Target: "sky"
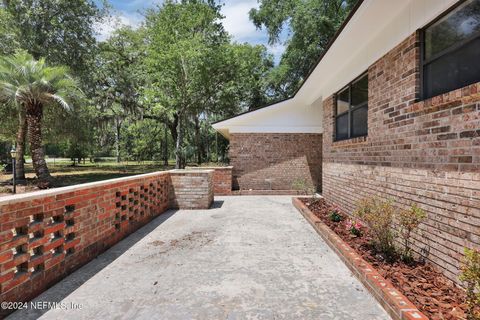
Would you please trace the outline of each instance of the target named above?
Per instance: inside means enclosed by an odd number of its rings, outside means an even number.
[[[249,19],[248,13],[250,9],[258,7],[257,0],[224,0],[225,3],[221,11],[225,17],[223,21],[224,27],[232,36],[235,41],[242,43],[247,42],[251,44],[264,44],[275,57],[275,61],[278,63],[284,50],[284,45],[278,45],[272,46],[268,45],[268,37],[265,30],[257,30],[253,24]],[[120,25],[126,25],[134,27],[140,26],[144,19],[142,12],[149,8],[155,7],[163,2],[161,0],[108,0],[115,11],[114,15],[115,19],[105,21],[97,27],[98,35],[98,40],[104,40]]]

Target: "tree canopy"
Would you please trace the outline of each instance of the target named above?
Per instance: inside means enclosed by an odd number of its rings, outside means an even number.
[[[21,48],[27,51],[36,59],[45,58],[50,64],[65,65],[69,66],[72,71],[81,76],[87,76],[87,69],[96,51],[95,23],[101,21],[105,14],[106,3],[103,7],[98,7],[93,0],[3,0],[4,8],[8,12],[19,35],[17,39]]]
[[[236,42],[224,27],[221,0],[168,0],[145,12],[145,22],[136,28],[126,26],[118,28],[104,41],[97,40],[95,28],[113,15],[107,2],[92,0],[2,0],[0,7],[0,57],[7,59],[26,57],[25,65],[34,65],[51,70],[62,70],[75,76],[84,95],[82,99],[68,104],[69,110],[44,104],[30,110],[37,110],[36,125],[23,102],[0,103],[0,142],[16,141],[19,151],[17,165],[23,166],[23,154],[32,155],[41,166],[41,147],[48,155],[69,157],[73,159],[115,156],[117,160],[148,160],[162,161],[165,166],[174,154],[177,167],[182,167],[188,162],[227,161],[228,143],[211,128],[211,123],[244,111],[257,109],[279,99],[291,96],[299,86],[353,5],[356,0],[259,0],[260,6],[249,13],[253,24],[268,31],[270,45],[281,43],[287,46],[279,65],[275,65],[274,59],[265,46]],[[26,137],[26,131],[34,132],[37,136]],[[39,84],[49,79],[36,77]],[[28,148],[27,140],[36,147]],[[23,167],[16,170],[23,173]]]
[[[269,43],[274,44],[282,42],[281,36],[283,31],[288,30],[287,39],[282,43],[286,46],[286,50],[281,58],[280,65],[272,72],[270,81],[271,89],[277,98],[287,98],[294,94],[310,71],[321,54],[326,48],[329,42],[355,4],[358,0],[260,0],[259,8],[250,10],[250,18],[257,28],[265,28],[269,36]]]

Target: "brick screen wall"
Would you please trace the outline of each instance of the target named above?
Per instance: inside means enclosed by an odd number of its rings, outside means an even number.
[[[230,137],[230,147],[229,151],[230,163],[233,167],[233,186],[234,190],[242,189],[247,190],[292,190],[295,180],[301,180],[310,185],[321,186],[322,159],[322,134],[274,133],[232,133]]]
[[[480,248],[480,84],[476,84],[424,101],[419,101],[420,85],[419,59],[420,51],[418,37],[415,33],[369,68],[369,90],[368,137],[334,142],[334,96],[324,100],[323,183],[323,195],[329,200],[339,204],[346,212],[351,212],[360,198],[375,194],[395,197],[403,207],[414,201],[427,211],[428,218],[415,236],[415,249],[443,270],[448,277],[456,281],[464,246]]]
[[[0,301],[20,302],[29,300],[91,260],[116,243],[167,210],[175,203],[188,204],[188,208],[207,208],[213,200],[212,171],[198,173],[185,171],[184,174],[169,171],[99,182],[8,197],[0,198]],[[9,310],[0,310],[0,319],[5,313]],[[174,197],[182,198],[177,201]]]

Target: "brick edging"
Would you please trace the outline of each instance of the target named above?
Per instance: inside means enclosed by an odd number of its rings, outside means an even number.
[[[306,219],[323,239],[337,254],[346,265],[390,315],[394,320],[428,320],[428,318],[416,308],[414,304],[398,290],[387,280],[371,265],[367,262],[358,254],[333,231],[317,217],[303,204],[299,198],[293,197],[292,202],[295,207]]]

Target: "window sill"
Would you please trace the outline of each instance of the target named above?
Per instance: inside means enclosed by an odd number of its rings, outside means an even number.
[[[335,141],[333,141],[332,146],[346,146],[353,145],[364,144],[368,142],[368,136],[360,136],[362,137],[357,137],[343,140]]]
[[[435,106],[444,104],[460,100],[464,98],[467,98],[480,92],[480,81],[475,83],[471,84],[451,91],[427,98],[421,98],[414,104],[422,104],[428,107],[431,106]]]

